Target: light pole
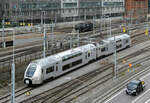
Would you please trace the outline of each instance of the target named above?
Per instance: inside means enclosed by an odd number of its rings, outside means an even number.
[[[53,39],[54,35],[54,28],[56,24],[55,25],[52,21],[51,27],[51,31],[52,37],[51,35],[52,47],[54,43],[54,37]]]
[[[148,25],[148,13],[147,16],[147,36],[149,34]]]
[[[86,7],[84,10],[84,21],[86,21]]]
[[[11,76],[11,103],[15,103],[15,30],[13,30],[13,59],[12,63]]]
[[[95,33],[95,24],[94,19],[95,21],[95,15],[93,15],[93,36]]]
[[[110,37],[112,36],[112,32],[111,31],[112,31],[111,28],[111,20],[112,20],[110,15]]]
[[[109,31],[108,31],[109,30],[108,27],[109,25],[108,24],[110,24],[110,26],[111,26],[111,20],[110,20],[110,17],[108,15],[102,15],[102,18],[104,18],[104,33],[106,31],[107,32],[107,35],[108,35],[109,33],[108,33]],[[110,37],[111,37],[111,27],[110,27]],[[108,18],[109,20],[107,20]],[[101,25],[101,26],[103,26]],[[101,22],[102,22],[102,21]],[[110,22],[110,23],[109,22]],[[107,29],[106,29],[107,28]],[[107,36],[108,37],[108,36]]]
[[[101,22],[100,31],[102,34],[102,23],[103,25],[102,21],[103,23],[102,17],[101,15]]]
[[[43,58],[47,57],[46,56],[46,29],[44,24],[44,41],[43,46],[44,44],[43,51]]]
[[[116,46],[116,38],[114,34],[114,77],[116,80],[117,76],[117,59]]]
[[[5,37],[5,26],[4,28],[5,23],[5,19],[3,17],[2,24],[2,47],[5,48],[4,35]]]
[[[77,37],[78,41],[77,45],[79,48],[80,42],[79,44],[80,40],[79,31],[77,31]]]
[[[45,11],[41,11],[41,32],[43,34],[44,33],[44,41],[43,41],[43,58],[45,58],[46,57],[46,27],[45,27],[45,20],[44,20],[44,28],[43,28],[43,18],[45,19]],[[44,16],[43,15],[44,15]],[[44,29],[44,30],[43,29]],[[44,32],[43,32],[44,31]]]

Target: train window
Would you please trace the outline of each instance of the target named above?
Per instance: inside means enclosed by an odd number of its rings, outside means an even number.
[[[43,73],[43,68],[42,70],[42,75]]]
[[[58,66],[56,66],[56,71],[58,71]]]
[[[72,67],[78,65],[82,63],[82,59],[78,60],[74,62],[72,62]]]
[[[120,40],[117,40],[116,43],[120,43],[121,42],[121,38]]]
[[[35,65],[37,64],[31,64],[28,69],[26,75],[28,77],[32,77],[33,76],[37,66]]]
[[[126,41],[125,39],[125,43],[128,43],[129,42],[128,38]]]
[[[85,52],[85,59],[87,59],[87,52]]]
[[[104,52],[105,51],[105,47],[103,47],[102,49],[101,47],[101,52]]]
[[[80,52],[76,54],[74,54],[73,53],[72,58],[77,57],[83,54]]]
[[[46,74],[47,74],[54,71],[54,66],[50,67],[46,69]]]
[[[108,47],[105,47],[105,50],[108,51]]]
[[[92,43],[95,45],[96,47],[96,43]]]
[[[90,57],[90,53],[88,53],[88,57]]]
[[[70,68],[70,64],[65,64],[67,65],[64,65],[62,69],[64,70],[62,71],[64,71]]]
[[[122,46],[122,44],[118,45],[116,45],[116,49],[123,47]]]
[[[83,55],[81,54],[83,53],[79,52],[68,56],[64,56],[62,60],[62,61],[66,61],[73,58]]]

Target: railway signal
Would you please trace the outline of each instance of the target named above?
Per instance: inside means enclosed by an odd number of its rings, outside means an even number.
[[[145,30],[145,35],[148,35],[148,29]]]
[[[25,26],[25,23],[23,22],[24,23],[20,23],[20,26]]]
[[[21,26],[24,24],[20,23],[20,27]]]
[[[28,24],[28,26],[31,26],[31,24]]]
[[[6,25],[10,25],[10,22],[5,22]]]
[[[22,25],[25,26],[25,23],[23,21]]]
[[[132,68],[132,64],[128,64],[130,68],[131,66]]]
[[[125,27],[123,27],[123,31],[125,34],[126,31]]]

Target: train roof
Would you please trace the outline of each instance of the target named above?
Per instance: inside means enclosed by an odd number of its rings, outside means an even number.
[[[85,51],[91,50],[89,49],[96,47],[92,44],[88,44],[86,45],[72,49],[59,53],[54,55],[56,58],[63,58],[65,56],[71,55],[84,52]]]
[[[121,35],[115,36],[115,38],[114,37],[111,37],[105,40],[106,41],[114,41],[114,39],[116,39],[116,41],[122,39],[128,38],[131,37],[127,34],[123,34]]]
[[[51,56],[47,56],[49,57],[39,59],[32,62],[33,63],[40,64],[38,65],[44,66],[48,64],[52,64],[60,61],[60,59],[61,61],[64,56],[67,56],[75,54],[82,53],[84,51],[89,51],[90,49],[96,47],[92,44],[89,44],[79,47],[69,50],[62,52]]]
[[[40,64],[38,65],[44,66],[48,64],[52,64],[58,62],[60,60],[54,56],[47,56],[49,57],[39,59],[32,62],[33,63]]]
[[[95,48],[97,47],[93,44],[89,44],[79,47],[80,48],[82,52],[88,51],[94,48]]]

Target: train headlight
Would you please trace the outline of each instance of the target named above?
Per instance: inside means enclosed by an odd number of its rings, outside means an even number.
[[[29,80],[25,80],[25,83],[28,84],[30,83]]]

